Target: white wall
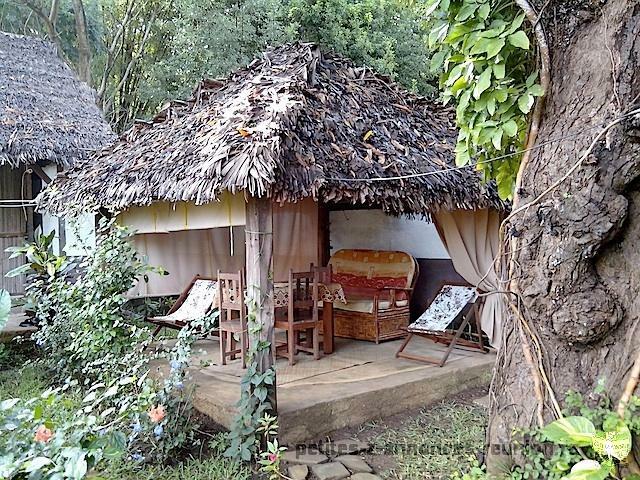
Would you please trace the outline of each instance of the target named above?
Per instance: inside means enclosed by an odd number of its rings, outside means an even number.
[[[65,232],[65,246],[63,247],[64,253],[68,256],[86,256],[95,246],[95,216],[92,214],[83,214],[74,219],[68,219],[64,222]],[[42,217],[42,233],[47,234],[54,230],[56,232],[52,245],[53,252],[57,255],[60,255],[59,221],[58,217],[43,212]],[[52,179],[56,177],[57,173],[56,165],[48,164],[43,169],[48,176]]]
[[[433,224],[422,220],[413,220],[405,218],[388,216],[379,210],[347,210],[330,212],[330,235],[331,253],[343,248],[356,248],[405,251],[417,258],[442,259],[450,258],[444,247]]]

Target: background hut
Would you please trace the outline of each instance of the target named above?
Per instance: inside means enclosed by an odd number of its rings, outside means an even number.
[[[22,292],[23,278],[6,279],[5,273],[19,264],[21,259],[8,260],[5,249],[10,246],[19,245],[32,235],[34,226],[44,223],[46,231],[58,227],[57,221],[47,216],[34,218],[32,199],[57,172],[87,157],[89,151],[101,148],[113,139],[113,134],[95,103],[93,92],[90,87],[78,80],[73,72],[58,56],[54,45],[39,39],[0,32],[0,275],[0,286],[14,294]]]
[[[202,232],[228,226],[226,241],[232,242],[243,235],[233,235],[233,226],[246,225],[246,265],[249,285],[259,284],[263,293],[270,291],[272,253],[275,248],[277,278],[279,260],[301,259],[301,267],[308,265],[309,255],[317,262],[325,264],[328,250],[328,210],[375,208],[392,215],[415,215],[427,218],[453,211],[478,213],[478,226],[471,220],[471,234],[497,234],[497,219],[506,205],[499,200],[493,184],[484,184],[473,167],[460,169],[453,164],[456,134],[450,109],[406,91],[369,69],[354,66],[349,60],[322,53],[315,45],[298,43],[269,50],[247,67],[222,80],[203,80],[189,100],[171,102],[150,122],[139,122],[113,145],[58,177],[39,198],[41,207],[57,213],[103,207],[122,213],[122,220],[146,235],[138,246],[148,251],[156,235],[164,236],[165,255],[154,256],[161,264],[180,257],[180,265],[218,263],[220,256],[212,255],[193,263],[186,258],[196,252],[215,251],[213,236]],[[306,219],[279,237],[297,240],[280,247],[275,234],[288,217]],[[176,245],[186,246],[182,252],[175,252]],[[455,228],[456,222],[447,222],[448,228]],[[468,226],[471,217],[461,220]]]

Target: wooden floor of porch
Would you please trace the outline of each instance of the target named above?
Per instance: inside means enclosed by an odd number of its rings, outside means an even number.
[[[278,388],[277,393],[281,443],[290,445],[320,440],[333,431],[434,403],[470,388],[488,384],[495,357],[493,353],[484,354],[455,349],[445,366],[441,368],[394,357],[401,341],[391,341],[379,344],[336,338],[336,351],[315,362],[310,355],[299,354],[297,365],[289,366],[284,358],[276,362]],[[198,384],[195,396],[195,406],[199,411],[225,427],[229,427],[235,413],[235,405],[239,397],[239,382],[243,372],[238,359],[225,366],[218,364],[219,345],[216,339],[196,343],[207,353],[196,355],[192,364],[197,366],[201,359],[212,363],[207,367],[192,367],[193,380]],[[407,350],[422,355],[438,355],[443,351],[443,347],[422,339],[414,339]]]

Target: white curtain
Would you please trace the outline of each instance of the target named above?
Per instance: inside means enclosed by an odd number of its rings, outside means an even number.
[[[450,256],[456,271],[470,284],[489,294],[484,297],[484,305],[481,311],[481,324],[493,347],[499,348],[502,335],[502,329],[506,313],[506,308],[502,294],[496,293],[490,294],[499,290],[500,284],[498,274],[494,267],[494,261],[499,249],[499,228],[501,220],[500,212],[490,209],[472,210],[441,211],[433,215],[440,236]]]
[[[184,209],[171,209],[170,219],[157,216],[159,206],[140,207],[136,209],[135,216],[119,216],[120,223],[142,228],[145,233],[139,233],[134,236],[135,247],[141,255],[145,255],[151,265],[161,266],[170,274],[165,276],[150,274],[148,282],[140,281],[137,287],[128,293],[134,296],[147,295],[167,295],[181,293],[195,274],[215,278],[218,269],[227,272],[234,272],[245,268],[245,225],[194,229],[193,225],[217,224],[226,218],[239,219],[240,215],[237,206],[232,207],[233,214],[229,218],[225,202],[216,205],[218,215],[210,208],[210,216],[200,215],[197,224],[193,212],[199,210],[191,205]],[[275,281],[287,281],[289,269],[296,271],[306,271],[311,263],[318,264],[318,205],[311,198],[299,202],[273,206],[273,260]],[[188,220],[177,231],[177,221],[182,221],[181,211],[190,211]],[[167,211],[163,206],[160,211]],[[165,218],[160,223],[159,218]]]

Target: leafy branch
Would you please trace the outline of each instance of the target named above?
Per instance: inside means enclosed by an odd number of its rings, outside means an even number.
[[[430,48],[437,49],[432,59],[432,69],[442,69],[440,84],[446,102],[454,101],[456,105],[456,121],[459,131],[456,149],[456,164],[460,166],[470,164],[473,158],[486,179],[496,179],[500,196],[506,199],[512,199],[517,174],[527,136],[529,120],[536,98],[544,94],[544,88],[540,85],[529,38],[522,26],[526,16],[512,0],[429,0],[426,13],[433,22],[428,40]],[[490,159],[503,156],[498,162]],[[504,159],[504,153],[512,155]]]

